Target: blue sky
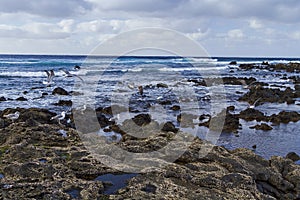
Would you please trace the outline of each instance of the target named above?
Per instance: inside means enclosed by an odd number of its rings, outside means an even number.
[[[252,0],[246,1],[234,0],[125,0],[29,0],[0,0],[0,53],[50,54],[87,54],[100,43],[123,32],[138,28],[149,27],[161,27],[176,30],[195,40],[201,44],[211,56],[251,56],[300,57],[300,0]]]

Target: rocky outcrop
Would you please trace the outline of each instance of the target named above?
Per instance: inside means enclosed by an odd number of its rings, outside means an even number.
[[[127,186],[112,194],[107,194],[106,190],[110,188],[110,183],[95,180],[97,176],[105,174],[119,174],[123,172],[104,165],[87,151],[80,138],[77,131],[62,124],[54,123],[49,119],[55,114],[43,109],[17,109],[21,116],[14,122],[10,122],[7,126],[0,128],[0,199],[7,199],[296,199],[300,197],[300,166],[295,164],[291,158],[273,157],[269,160],[263,159],[250,150],[244,149],[228,150],[222,147],[214,146],[195,137],[186,150],[175,162],[169,163],[163,167],[150,168],[143,173],[137,174],[129,180]],[[150,152],[164,148],[171,142],[174,137],[183,134],[179,130],[177,133],[168,131],[164,132],[159,130],[147,137],[140,138],[130,137],[125,134],[120,142],[114,144],[126,151],[140,153]],[[135,118],[141,127],[155,125],[153,121],[149,121],[149,116],[141,115]],[[148,163],[156,162],[164,164],[168,161],[149,157],[138,161]],[[1,112],[0,119],[5,120],[2,115],[15,112],[16,109],[8,109]],[[176,150],[177,146],[166,148],[166,152]],[[130,167],[125,164],[123,169]],[[67,135],[62,135],[63,130]]]
[[[240,68],[244,70],[261,69],[266,69],[266,68],[271,71],[278,71],[295,72],[299,72],[300,70],[300,64],[298,63],[291,62],[289,63],[284,63],[270,64],[266,62],[265,62],[260,65],[261,64],[240,64],[239,67]]]
[[[287,88],[283,91],[279,89],[263,88],[265,87],[259,86],[257,87],[251,87],[249,91],[246,94],[239,98],[240,101],[246,101],[250,104],[252,104],[258,100],[256,106],[259,104],[266,102],[275,103],[283,103],[285,102],[290,103],[294,103],[294,98],[298,98],[298,96],[296,92],[290,88]]]
[[[201,140],[196,140],[190,148],[175,162],[162,169],[158,169],[153,172],[137,176],[130,180],[129,184],[126,188],[119,190],[118,194],[112,196],[111,199],[124,199],[137,197],[143,199],[225,199],[294,199],[299,198],[299,183],[300,168],[291,161],[280,157],[273,157],[269,162],[254,154],[251,150],[241,149],[237,149],[233,151],[229,151],[221,147],[216,147],[204,157],[199,156],[198,151],[203,144]]]

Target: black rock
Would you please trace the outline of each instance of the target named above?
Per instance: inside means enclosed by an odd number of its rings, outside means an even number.
[[[274,114],[269,117],[271,122],[275,124],[285,123],[286,124],[290,122],[296,122],[300,120],[300,114],[298,112],[294,111],[281,111],[278,115]]]
[[[261,112],[255,109],[249,108],[248,108],[245,110],[240,112],[239,116],[240,118],[245,120],[246,121],[251,121],[255,120],[260,121],[267,121],[267,117]]]
[[[72,101],[70,100],[59,100],[59,102],[54,104],[54,105],[59,106],[72,106]]]
[[[74,69],[77,70],[81,69],[81,67],[77,65],[76,66],[75,64]]]
[[[168,85],[163,83],[158,83],[156,86],[159,88],[168,88]]]
[[[2,96],[1,98],[0,96],[0,103],[2,101],[6,101],[6,98]]]
[[[172,132],[177,133],[178,132],[178,128],[174,127],[176,126],[171,122],[166,122],[161,130],[165,132]]]
[[[60,87],[55,88],[52,92],[52,95],[69,95],[69,93],[64,89]]]
[[[260,125],[256,125],[252,127],[249,128],[259,130],[268,131],[273,129],[273,128],[267,124],[263,123]]]
[[[27,99],[23,97],[20,97],[15,100],[17,101],[27,101]]]
[[[140,114],[136,116],[132,119],[138,126],[143,126],[149,124],[151,121],[151,116],[148,114]]]
[[[237,61],[232,61],[228,64],[231,65],[237,65]]]

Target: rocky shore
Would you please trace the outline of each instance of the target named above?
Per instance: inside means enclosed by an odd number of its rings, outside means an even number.
[[[295,164],[292,159],[273,156],[270,160],[263,159],[250,150],[244,149],[238,149],[230,151],[222,147],[215,146],[207,156],[203,157],[199,156],[199,150],[205,145],[211,145],[199,139],[195,139],[187,151],[173,163],[169,163],[167,167],[155,169],[152,171],[134,175],[128,182],[127,186],[111,194],[106,194],[106,190],[111,187],[111,183],[94,179],[99,176],[107,174],[123,174],[122,172],[109,168],[90,155],[83,145],[77,132],[65,122],[59,123],[50,119],[56,114],[43,109],[31,108],[33,109],[17,109],[20,113],[19,119],[13,121],[2,117],[9,113],[14,113],[16,109],[6,109],[0,113],[0,175],[0,199],[300,199],[300,166]],[[118,145],[131,152],[145,152],[154,148],[162,148],[176,133],[168,129],[156,133],[152,138],[139,139],[127,136],[123,134],[123,138]],[[136,122],[140,123],[147,118],[140,117]]]
[[[165,166],[152,168],[139,173],[123,173],[128,166],[123,165],[124,170],[118,170],[105,165],[88,151],[75,127],[74,114],[78,112],[87,113],[92,109],[88,108],[84,110],[67,113],[63,119],[54,116],[58,115],[46,109],[34,108],[8,108],[0,112],[0,199],[100,199],[228,199],[261,199],[265,200],[278,199],[300,199],[300,165],[295,164],[300,158],[296,153],[291,152],[284,157],[274,156],[267,160],[255,154],[252,150],[239,148],[232,151],[220,146],[214,146],[208,142],[195,137],[185,152],[175,161],[166,164],[166,160],[156,158],[155,162]],[[164,97],[158,103],[167,106],[173,113],[177,114],[177,122],[171,121],[161,124],[153,120],[150,114],[140,113],[139,108],[132,106],[129,110],[135,115],[130,119],[125,120],[121,126],[114,121],[112,110],[125,111],[122,107],[115,108],[107,107],[96,109],[96,116],[103,133],[114,133],[108,142],[129,152],[140,153],[150,152],[164,148],[177,135],[186,135],[178,128],[178,124],[188,127],[193,126],[205,127],[212,130],[216,129],[209,123],[223,116],[224,120],[223,132],[236,134],[241,128],[240,120],[252,121],[257,124],[248,128],[269,131],[283,123],[298,122],[300,118],[300,114],[295,111],[282,111],[268,116],[254,107],[266,103],[279,103],[294,104],[300,97],[299,76],[287,77],[283,75],[282,79],[289,78],[295,86],[282,89],[271,87],[266,83],[260,83],[254,78],[247,78],[225,77],[222,82],[226,85],[243,85],[248,91],[240,94],[239,101],[248,102],[250,107],[236,114],[234,106],[230,106],[213,116],[206,114],[200,116],[186,115],[180,112],[180,107],[171,100]],[[294,72],[299,72],[299,65],[290,63],[285,65],[271,65],[264,63],[260,65],[252,64],[243,64],[239,66],[240,70],[262,70]],[[148,137],[138,138],[128,134],[128,132],[141,132],[146,125],[157,130]],[[56,88],[51,95],[71,95],[62,88]],[[72,106],[72,100],[60,100],[55,106]],[[191,79],[187,80],[197,86],[206,86],[203,80]],[[211,149],[207,155],[201,156],[200,151],[204,148]],[[167,90],[167,84],[160,84],[153,87]],[[149,157],[139,161],[147,164],[153,162]],[[0,101],[6,101],[6,97],[1,97]],[[145,102],[141,107],[149,108]],[[195,119],[201,123],[195,124]],[[17,114],[12,118],[10,114]],[[214,79],[208,81],[214,83]],[[132,124],[136,125],[134,130]]]

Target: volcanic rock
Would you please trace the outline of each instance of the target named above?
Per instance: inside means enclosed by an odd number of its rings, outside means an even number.
[[[252,126],[254,127],[250,127],[250,128],[258,130],[268,131],[274,129],[272,127],[265,123],[261,123],[263,124]]]
[[[60,87],[55,88],[52,92],[52,95],[69,95],[69,93],[64,89]]]

